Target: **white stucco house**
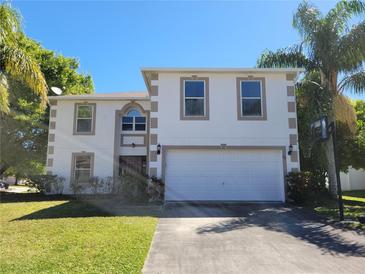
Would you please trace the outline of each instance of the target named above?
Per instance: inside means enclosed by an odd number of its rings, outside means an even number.
[[[170,201],[285,201],[286,197],[285,175],[291,171],[296,171],[300,169],[297,133],[297,122],[294,84],[301,69],[209,68],[142,68],[142,74],[147,88],[147,92],[133,93],[119,93],[50,97],[50,118],[47,169],[48,174],[55,174],[66,178],[65,194],[71,192],[68,185],[71,178],[79,181],[86,180],[91,176],[118,176],[126,170],[131,169],[147,176],[156,176],[165,182],[165,200]]]

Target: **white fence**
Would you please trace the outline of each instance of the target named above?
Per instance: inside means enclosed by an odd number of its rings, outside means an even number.
[[[342,190],[346,191],[353,190],[365,190],[365,170],[361,169],[357,170],[351,167],[349,167],[348,173],[341,172],[340,174]]]

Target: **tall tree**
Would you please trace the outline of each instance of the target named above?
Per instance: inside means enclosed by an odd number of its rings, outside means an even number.
[[[336,121],[337,108],[342,108],[341,101],[338,96],[344,89],[350,88],[356,93],[362,93],[365,89],[365,72],[364,68],[365,54],[365,21],[363,16],[365,13],[365,3],[360,0],[352,0],[346,1],[344,0],[339,2],[324,16],[317,7],[305,1],[300,4],[293,18],[293,27],[297,29],[302,39],[300,44],[273,52],[268,50],[262,54],[258,61],[258,67],[304,67],[307,72],[315,72],[319,73],[319,84],[321,88],[321,92],[328,92],[329,96],[329,108],[327,112],[330,121]],[[335,195],[337,191],[337,185],[334,150],[332,141],[328,141],[326,147],[327,168],[330,182],[330,191]],[[349,23],[351,19],[358,15],[362,18],[360,22],[350,27]],[[343,78],[339,82],[339,76]]]
[[[7,87],[6,102],[7,108],[6,112],[0,112],[1,118],[0,143],[0,175],[4,173],[15,175],[22,177],[43,172],[46,158],[48,127],[49,108],[44,108],[42,103],[43,99],[39,97],[39,94],[34,92],[32,86],[30,86],[20,78],[13,75],[7,74],[6,89]],[[92,80],[90,75],[83,74],[78,72],[79,66],[79,62],[75,59],[62,56],[42,47],[39,43],[27,37],[23,34],[18,34],[16,40],[17,45],[39,68],[41,74],[45,76],[46,86],[54,86],[62,88],[65,94],[78,94],[93,93],[94,89]]]
[[[47,90],[48,90],[45,78],[37,62],[20,46],[19,41],[24,35],[21,26],[21,16],[12,8],[8,2],[0,3],[0,113],[9,113],[9,86],[7,82],[9,76],[24,83],[37,95],[42,109],[46,108],[47,98]]]

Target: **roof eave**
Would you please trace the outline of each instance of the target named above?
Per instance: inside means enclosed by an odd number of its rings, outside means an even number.
[[[168,67],[164,68],[158,67],[144,67],[142,68],[141,69],[142,73],[145,77],[147,71],[148,72],[225,72],[229,73],[238,72],[243,72],[247,73],[251,72],[260,73],[286,73],[284,72],[293,73],[298,73],[303,72],[306,70],[302,68],[188,68]]]

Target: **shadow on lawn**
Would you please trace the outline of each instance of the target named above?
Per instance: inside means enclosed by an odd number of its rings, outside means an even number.
[[[20,197],[24,199],[19,199],[19,195],[17,197],[12,197],[9,199],[2,200],[2,202],[32,202],[55,201],[59,201],[62,203],[45,208],[13,220],[12,221],[26,220],[43,219],[68,218],[93,217],[129,216],[142,216],[159,217],[161,210],[161,206],[148,204],[129,204],[122,201],[116,197],[105,197],[101,198],[89,197],[69,197],[60,195],[56,196],[36,195],[26,194]],[[27,197],[26,195],[31,195]]]
[[[361,257],[365,257],[365,242],[362,235],[359,235],[353,232],[347,232],[345,236],[343,231],[328,224],[321,218],[297,208],[272,206],[250,207],[241,211],[239,216],[207,225],[201,227],[197,229],[197,234],[219,234],[237,230],[243,230],[252,227],[260,227],[266,230],[287,234],[308,243],[315,245],[325,254],[352,256]]]

